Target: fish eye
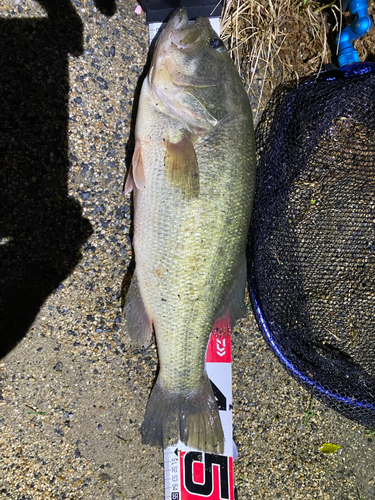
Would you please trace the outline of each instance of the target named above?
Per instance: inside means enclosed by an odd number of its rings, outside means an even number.
[[[224,48],[224,44],[222,40],[219,38],[215,38],[210,40],[210,45],[215,49],[219,49],[219,51]]]

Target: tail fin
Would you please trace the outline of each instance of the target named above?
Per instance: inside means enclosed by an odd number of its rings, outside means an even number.
[[[176,444],[179,440],[189,446],[209,453],[222,454],[224,450],[224,436],[218,409],[208,377],[204,374],[201,384],[196,390],[183,393],[175,393],[164,389],[158,379],[154,387],[147,406],[145,418],[142,427],[143,442],[165,448],[170,445]]]

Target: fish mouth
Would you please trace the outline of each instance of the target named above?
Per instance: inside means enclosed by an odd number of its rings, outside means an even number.
[[[175,29],[171,34],[170,40],[172,45],[179,49],[184,50],[192,49],[195,45],[196,46],[201,39],[201,35],[199,34],[196,35],[195,39],[191,40],[190,38],[189,42],[185,42],[183,38],[181,38],[181,34],[180,30]]]
[[[176,18],[175,21],[179,20],[178,21],[178,22],[174,28],[175,29],[180,29],[187,25],[188,23],[188,16],[187,12],[183,7],[172,16]]]
[[[186,9],[182,8],[175,10],[170,17],[165,27],[160,36],[160,38],[169,38],[170,34],[175,30],[182,29],[189,24],[188,15]]]
[[[188,16],[187,11],[183,8],[174,11],[168,21],[167,24],[160,34],[156,42],[154,53],[162,54],[170,47],[171,43],[171,35],[176,31],[183,29],[188,25]]]
[[[169,29],[168,37],[171,44],[172,45],[177,48],[187,50],[194,47],[198,43],[201,38],[201,34],[199,30],[195,30],[195,21],[189,21],[187,11],[183,8],[175,11],[169,21],[166,29]]]

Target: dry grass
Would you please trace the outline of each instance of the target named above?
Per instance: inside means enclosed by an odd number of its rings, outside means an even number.
[[[368,60],[375,61],[375,27],[373,27],[369,33],[354,42],[354,46],[358,53],[360,61]],[[375,22],[375,1],[368,0],[369,6],[369,14]]]
[[[319,70],[322,65],[330,62],[330,52],[327,42],[327,34],[329,29],[326,11],[331,5],[322,6],[314,0],[224,0],[221,24],[221,36],[229,48],[241,75],[248,87],[248,92],[252,99],[256,123],[274,88],[281,82],[311,74]]]

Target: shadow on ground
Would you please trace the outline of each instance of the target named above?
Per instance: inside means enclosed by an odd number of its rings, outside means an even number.
[[[0,122],[0,298],[0,358],[8,353],[24,336],[46,298],[72,271],[80,259],[80,248],[93,231],[89,221],[82,217],[81,204],[69,197],[67,184],[69,163],[68,152],[68,96],[69,90],[68,53],[78,56],[82,51],[82,22],[68,0],[55,1],[43,0],[41,2],[49,17],[34,19],[0,19],[0,93],[1,99]]]

